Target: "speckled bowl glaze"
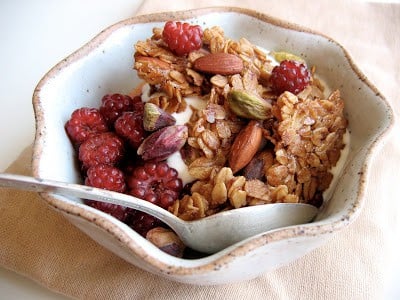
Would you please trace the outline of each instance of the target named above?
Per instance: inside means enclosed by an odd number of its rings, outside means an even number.
[[[104,30],[92,40],[51,69],[38,84],[33,96],[33,102],[37,123],[37,130],[34,148],[33,167],[34,176],[76,183],[80,182],[74,150],[64,130],[64,125],[73,110],[83,106],[99,107],[99,100],[104,94],[113,92],[128,93],[139,83],[133,64],[133,45],[138,41],[150,37],[153,26],[162,27],[165,21],[172,19],[181,20],[207,27],[218,25],[224,29],[227,36],[236,39],[245,37],[253,43],[266,49],[287,51],[299,54],[305,58],[309,64],[318,66],[318,73],[331,87],[340,89],[345,102],[351,137],[349,155],[331,198],[312,223],[278,229],[254,236],[212,255],[196,259],[182,259],[173,257],[161,251],[124,224],[106,214],[85,205],[78,199],[42,193],[43,199],[93,239],[130,263],[150,272],[175,281],[198,285],[230,283],[249,279],[287,264],[304,255],[324,243],[327,239],[347,226],[359,215],[363,205],[369,162],[376,147],[393,123],[392,111],[385,99],[358,69],[345,49],[330,38],[307,29],[253,11],[236,8],[219,7],[179,12],[172,12],[134,17],[120,22]]]

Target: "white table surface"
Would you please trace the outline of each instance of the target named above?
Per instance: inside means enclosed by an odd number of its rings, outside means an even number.
[[[25,147],[32,143],[34,135],[34,117],[31,102],[32,93],[37,83],[47,70],[85,43],[106,27],[133,15],[142,2],[141,0],[89,0],[83,1],[75,0],[61,1],[39,0],[33,1],[11,0],[1,0],[0,5],[0,38],[2,42],[0,49],[0,66],[2,71],[0,83],[0,90],[2,99],[0,113],[0,170],[4,170],[19,154]],[[0,267],[0,299],[67,299],[57,294],[18,274]],[[388,291],[386,299],[400,299],[400,288],[397,284],[400,280],[400,261],[395,264],[393,275],[388,279]]]

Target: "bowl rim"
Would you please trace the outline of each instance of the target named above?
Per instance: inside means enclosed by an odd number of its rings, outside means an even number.
[[[39,177],[40,156],[44,142],[45,133],[43,129],[46,121],[41,109],[41,89],[59,72],[71,64],[87,55],[96,45],[100,45],[105,39],[118,29],[125,26],[142,23],[162,22],[172,19],[184,20],[217,12],[226,13],[235,13],[252,17],[266,23],[295,31],[308,33],[325,38],[340,48],[353,71],[366,86],[371,89],[378,99],[386,106],[387,115],[387,124],[371,143],[366,151],[366,156],[360,171],[360,177],[358,185],[357,196],[350,208],[343,214],[342,218],[329,223],[316,225],[312,223],[279,229],[255,236],[204,258],[196,259],[199,263],[197,266],[183,267],[179,265],[179,261],[184,259],[171,257],[171,261],[178,264],[168,264],[155,257],[149,256],[147,252],[136,244],[122,228],[106,220],[102,217],[80,207],[56,198],[51,193],[40,193],[43,199],[51,206],[57,210],[86,220],[105,230],[131,251],[137,254],[144,260],[167,274],[176,275],[200,274],[208,272],[218,266],[227,264],[235,258],[239,257],[265,244],[282,240],[293,238],[328,234],[342,229],[354,221],[360,213],[363,204],[367,177],[369,173],[368,163],[374,151],[378,146],[380,141],[387,135],[394,124],[394,116],[392,108],[386,99],[361,71],[355,64],[347,50],[341,44],[324,34],[297,24],[291,23],[275,17],[249,9],[229,6],[215,6],[188,10],[163,12],[136,16],[125,19],[107,27],[81,47],[54,66],[44,75],[35,88],[32,99],[36,123],[36,130],[33,148],[32,164],[33,176]]]

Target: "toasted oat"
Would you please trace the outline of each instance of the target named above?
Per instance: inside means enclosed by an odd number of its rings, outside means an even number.
[[[284,185],[288,187],[288,193],[295,193],[305,202],[310,201],[315,195],[317,191],[322,191],[328,187],[332,176],[329,171],[336,163],[339,158],[341,149],[344,147],[343,138],[347,126],[347,122],[343,115],[344,104],[339,92],[335,91],[326,99],[302,99],[288,92],[283,93],[278,99],[273,111],[278,121],[276,128],[276,134],[280,139],[275,146],[276,163],[266,171],[268,183],[274,186]]]
[[[149,101],[171,113],[185,110],[187,106],[185,97],[194,95],[208,102],[204,109],[192,109],[193,113],[187,125],[189,137],[183,150],[189,172],[196,180],[192,185],[190,194],[178,199],[168,210],[185,220],[194,220],[222,211],[249,205],[255,205],[279,202],[311,202],[320,197],[323,191],[328,188],[333,176],[329,170],[337,163],[343,146],[343,135],[346,131],[347,121],[343,114],[344,102],[341,98],[339,91],[335,91],[326,99],[322,82],[313,77],[309,86],[297,95],[286,92],[278,96],[271,92],[268,82],[273,66],[265,52],[244,38],[236,41],[226,37],[222,28],[217,26],[204,30],[202,49],[192,52],[186,57],[178,57],[168,50],[162,39],[162,29],[154,28],[152,37],[135,45],[135,60],[134,67],[138,72],[139,77],[145,80],[155,92]],[[263,138],[262,148],[254,157],[254,163],[249,164],[243,173],[233,175],[232,170],[227,167],[227,159],[236,136],[247,125],[248,121],[237,117],[231,110],[227,102],[227,96],[232,89],[250,92],[262,98],[272,105],[272,116],[262,122]],[[219,52],[233,54],[242,59],[244,68],[240,74],[230,75],[207,75],[193,69],[194,62],[200,57]],[[312,68],[313,76],[316,68]]]

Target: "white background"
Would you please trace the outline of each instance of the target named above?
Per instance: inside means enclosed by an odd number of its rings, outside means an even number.
[[[83,1],[75,0],[61,1],[39,0],[32,1],[14,0],[0,0],[0,67],[1,71],[0,80],[1,105],[0,110],[0,170],[4,170],[10,163],[16,159],[22,150],[33,142],[35,129],[32,105],[32,94],[37,83],[49,69],[87,42],[102,30],[110,25],[134,15],[142,0],[87,0]],[[64,297],[51,292],[32,281],[5,269],[0,267],[0,299],[65,299]]]
[[[49,69],[65,57],[87,42],[103,29],[123,19],[133,16],[142,1],[138,0],[91,0],[81,1],[77,0],[59,1],[41,0],[33,1],[11,0],[1,0],[0,5],[0,65],[1,69],[0,86],[1,97],[0,120],[0,170],[4,170],[20,153],[27,146],[32,143],[35,129],[31,98],[36,84]],[[56,294],[13,272],[0,267],[0,299],[66,299],[62,296]],[[400,281],[399,266],[391,281],[387,299],[400,298],[400,291],[396,283]]]

